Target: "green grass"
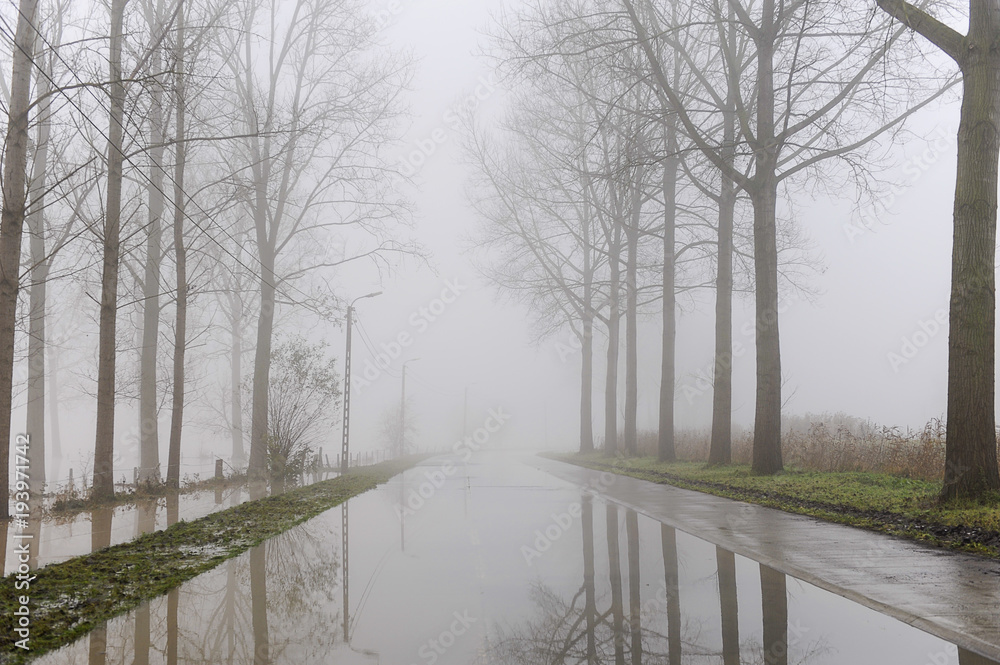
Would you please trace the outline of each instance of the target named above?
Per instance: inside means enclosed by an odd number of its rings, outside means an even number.
[[[823,472],[788,470],[774,476],[757,476],[752,474],[749,466],[708,467],[701,463],[684,462],[662,463],[653,458],[611,459],[600,454],[552,456],[561,461],[695,490],[870,529],[1000,558],[1000,497],[993,497],[981,503],[966,502],[941,505],[938,500],[942,483],[907,478],[886,474],[859,472]]]
[[[146,534],[134,540],[35,571],[28,591],[16,590],[17,575],[6,576],[0,583],[0,633],[5,637],[0,649],[0,662],[22,662],[69,643],[106,621],[168,591],[267,540],[353,497],[376,487],[414,464],[419,458],[412,457],[355,470],[347,475],[250,502],[190,522],[182,521],[162,531]],[[14,616],[20,594],[30,596],[30,652],[15,647]]]

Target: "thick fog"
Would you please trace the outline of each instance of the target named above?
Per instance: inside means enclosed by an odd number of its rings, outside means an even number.
[[[580,342],[568,325],[540,338],[525,305],[505,296],[480,270],[483,221],[469,201],[470,165],[463,148],[463,118],[487,121],[504,116],[511,98],[502,75],[494,68],[488,36],[519,4],[500,1],[394,0],[371,3],[369,10],[382,27],[381,45],[412,60],[412,77],[400,99],[404,107],[402,140],[382,148],[403,175],[392,186],[412,212],[396,233],[419,246],[419,256],[399,256],[382,263],[358,261],[322,273],[321,279],[339,302],[337,315],[326,320],[279,308],[275,330],[278,339],[293,334],[328,343],[327,351],[343,369],[345,305],[360,296],[381,290],[381,296],[357,301],[353,346],[352,450],[371,451],[389,448],[387,424],[398,417],[403,366],[406,361],[406,413],[411,447],[432,450],[447,449],[499,412],[505,415],[503,427],[489,437],[489,447],[571,450],[579,444]],[[879,209],[836,187],[779,191],[779,214],[800,233],[806,264],[793,267],[798,287],[782,290],[781,337],[784,414],[844,413],[884,425],[916,428],[944,415],[947,389],[947,329],[958,96],[954,91],[916,113],[881,157]],[[78,475],[92,463],[98,292],[94,283],[82,289],[53,289],[50,308],[61,321],[54,341],[69,349],[59,370],[60,480],[73,467]],[[676,382],[676,427],[705,430],[711,425],[714,291],[704,288],[679,295]],[[196,367],[182,450],[184,473],[209,473],[214,456],[231,457],[229,437],[210,415],[219,410],[227,379],[224,363]],[[751,428],[754,418],[754,321],[752,293],[735,295],[733,425]],[[640,313],[637,414],[639,430],[656,430],[660,379],[660,311],[655,303]],[[129,476],[138,462],[137,400],[127,394],[118,400],[115,474]],[[604,332],[598,324],[595,334],[594,430],[603,433]],[[191,352],[196,358],[200,342],[210,346],[216,318],[201,316]],[[331,459],[339,451],[341,434],[339,416],[320,445]],[[12,431],[23,430],[25,394],[16,397]],[[170,402],[164,398],[160,411],[161,438],[169,428]],[[121,372],[137,373],[135,355],[120,359]],[[26,377],[26,362],[21,352],[15,379]],[[244,342],[252,348],[252,326],[248,326]]]

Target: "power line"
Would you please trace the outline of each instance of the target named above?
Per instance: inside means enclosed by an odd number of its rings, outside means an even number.
[[[244,263],[191,216],[185,208],[182,212],[184,218],[217,245],[241,267],[248,271],[251,275],[269,286],[292,303],[297,302],[281,290],[276,283],[272,284],[263,275]],[[52,86],[97,132],[100,137],[110,143],[110,138],[105,132],[66,92],[51,76],[35,63],[33,54],[26,54],[34,67]],[[81,85],[88,91],[102,111],[109,111],[105,108],[101,99],[68,63],[59,51],[42,33],[35,24],[30,24],[36,34]],[[187,203],[194,205],[205,218],[211,220],[212,216],[190,195],[177,182],[167,169],[163,169],[163,176],[187,199]],[[146,182],[167,200],[171,200],[163,188],[153,182],[151,176],[142,169],[132,164],[135,169]],[[4,17],[0,15],[5,34],[18,49],[24,52],[12,37],[13,30]],[[136,135],[128,132],[123,123],[123,132],[131,142],[141,145]],[[238,244],[237,240],[224,228],[218,225],[218,229],[229,239]],[[313,297],[290,283],[290,288],[308,298]],[[263,264],[258,257],[257,262],[264,269]],[[19,8],[18,13],[23,18]],[[126,158],[131,164],[131,158]]]
[[[360,333],[360,336],[364,345],[368,350],[371,358],[377,362],[379,352],[375,350],[374,345],[366,329],[360,321],[359,319],[355,319],[355,323]],[[395,378],[401,378],[401,374],[390,369],[389,364],[384,367],[379,367],[383,372]]]

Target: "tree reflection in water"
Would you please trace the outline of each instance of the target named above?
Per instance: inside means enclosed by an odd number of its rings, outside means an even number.
[[[522,625],[498,627],[496,642],[485,656],[484,662],[523,665],[563,665],[617,663],[639,665],[719,664],[726,665],[788,665],[790,648],[795,655],[795,665],[804,665],[829,652],[821,639],[811,644],[789,643],[787,582],[784,574],[761,565],[760,570],[763,610],[763,644],[756,638],[740,643],[736,561],[735,554],[717,547],[716,553],[721,647],[705,645],[703,618],[683,614],[677,531],[666,524],[660,524],[660,550],[663,574],[661,592],[642,598],[639,515],[626,509],[625,525],[628,584],[628,613],[625,617],[621,553],[619,507],[607,504],[606,523],[608,573],[607,584],[602,587],[595,560],[594,500],[584,492],[582,503],[582,586],[569,598],[540,583],[532,587],[530,596],[535,610],[532,617]],[[976,660],[962,661],[960,665],[986,665]]]
[[[321,520],[309,521],[250,550],[247,554],[230,560],[219,567],[93,631],[89,643],[89,664],[96,665],[119,663],[142,665],[152,662],[189,665],[297,663],[327,663],[340,644],[339,632],[334,628],[340,624],[340,556],[336,541],[341,535]],[[111,511],[94,511],[93,547],[99,549],[110,544]],[[155,525],[155,503],[139,505],[137,534],[152,530]],[[174,524],[178,518],[176,496],[167,499],[167,523]],[[229,497],[234,505],[240,502],[239,494]],[[317,626],[327,626],[330,630],[316,631]],[[70,653],[66,662],[77,662]]]
[[[638,519],[637,513],[631,509],[626,512],[626,523],[628,556],[630,617],[629,615],[631,665],[642,665],[641,594],[639,559],[639,542]]]
[[[650,628],[653,624],[642,617],[659,612],[656,599],[651,599],[644,603],[641,597],[640,559],[638,515],[630,510],[626,515],[626,529],[629,596],[629,617],[625,618],[618,506],[608,504],[606,514],[606,531],[608,554],[608,594],[598,594],[595,561],[593,499],[585,492],[581,500],[583,582],[578,591],[568,600],[539,583],[531,589],[531,598],[537,613],[525,626],[498,628],[498,638],[487,654],[488,661],[523,665],[625,663],[657,665],[669,663],[666,637]]]
[[[675,529],[661,523],[661,548],[663,561],[668,631],[668,665],[680,665],[682,656],[681,617],[679,582],[679,564]]]
[[[614,650],[615,665],[625,665],[624,650],[623,609],[620,557],[620,549],[617,506],[608,503],[606,511],[607,519],[607,536],[609,563],[611,591],[612,635]]]
[[[148,665],[150,661],[151,635],[151,626],[150,607],[148,603],[144,603],[135,611],[134,648],[134,665]],[[157,506],[157,501],[143,501],[138,504],[135,535],[137,537],[155,530]]]
[[[114,508],[108,507],[101,507],[93,510],[91,514],[91,551],[95,552],[110,546]],[[89,656],[88,661],[89,665],[105,665],[107,648],[107,622],[103,622],[89,634]],[[100,597],[93,602],[101,602]]]
[[[716,547],[719,595],[721,612],[721,625],[723,652],[723,665],[740,665],[739,621],[738,614],[738,599],[736,579],[735,554],[720,547]]]

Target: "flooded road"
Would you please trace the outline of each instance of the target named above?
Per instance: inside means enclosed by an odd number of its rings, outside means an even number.
[[[993,663],[903,623],[621,507],[529,465],[522,456],[485,453],[466,462],[456,457],[439,457],[228,562],[132,612],[111,621],[78,642],[36,661],[44,664],[207,663],[377,663],[397,665],[588,663],[828,665],[839,664],[987,665]]]
[[[28,531],[37,545],[32,550],[31,568],[35,569],[90,553],[95,541],[115,545],[132,540],[145,533],[162,530],[179,519],[189,521],[238,505],[251,499],[245,485],[234,485],[226,488],[171,494],[158,498],[138,500],[132,504],[102,507],[69,514],[49,513],[40,519],[30,519]],[[6,543],[14,543],[20,530],[14,520],[6,524]],[[306,482],[310,484],[340,475],[332,471],[307,475]],[[18,564],[16,557],[4,556],[4,576],[14,572]],[[42,512],[33,506],[31,515]]]

